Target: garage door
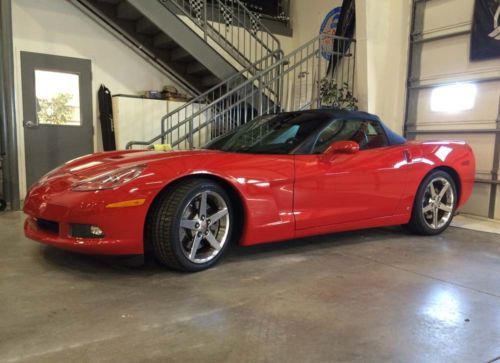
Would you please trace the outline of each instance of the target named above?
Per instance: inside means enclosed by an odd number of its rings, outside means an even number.
[[[500,58],[478,61],[469,61],[471,30],[475,0],[437,0],[427,1],[415,0],[413,4],[413,14],[407,108],[405,131],[407,138],[421,140],[444,139],[459,139],[467,141],[474,150],[477,162],[476,181],[472,197],[462,210],[463,212],[491,218],[500,219],[500,188],[498,175],[500,150]]]

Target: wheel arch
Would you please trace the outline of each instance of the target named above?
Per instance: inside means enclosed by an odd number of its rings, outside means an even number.
[[[459,175],[457,171],[453,168],[447,165],[440,165],[429,170],[421,179],[420,183],[418,185],[418,189],[422,185],[423,181],[432,173],[436,171],[443,171],[449,174],[450,176],[453,180],[455,184],[457,195],[457,207],[460,203],[461,199],[462,183]],[[418,193],[415,193],[415,197],[416,195]]]
[[[237,221],[236,224],[244,227],[236,230],[235,229],[236,234],[233,240],[240,242],[246,226],[245,220],[246,212],[246,208],[243,197],[236,187],[224,178],[213,174],[205,173],[197,173],[195,174],[185,175],[171,181],[162,188],[155,196],[148,209],[143,228],[144,251],[150,251],[149,241],[147,228],[153,209],[161,198],[178,185],[190,180],[197,179],[207,179],[218,183],[228,194],[234,207]]]

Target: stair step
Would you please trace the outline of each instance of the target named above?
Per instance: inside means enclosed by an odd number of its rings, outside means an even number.
[[[177,61],[185,59],[191,57],[191,55],[186,51],[182,48],[178,47],[178,48],[172,51],[171,54],[171,58],[173,61]]]
[[[97,0],[100,2],[116,5],[120,3],[123,0]]]
[[[161,33],[154,37],[154,39],[153,43],[155,47],[165,49],[170,49],[176,47],[177,45],[173,40],[164,33]]]
[[[219,82],[220,84],[220,79],[213,75],[209,75],[202,78],[202,85],[207,87],[211,87],[217,85]]]
[[[137,21],[136,26],[136,31],[141,34],[150,35],[155,35],[159,33],[160,33],[160,31],[158,27],[148,19],[146,17],[142,17]]]
[[[132,6],[132,5],[125,1],[123,1],[118,5],[117,10],[117,17],[120,19],[127,20],[131,20],[135,21],[140,19],[143,15]]]
[[[209,73],[209,70],[202,64],[198,62],[189,63],[186,69],[186,73],[190,74],[194,74]]]

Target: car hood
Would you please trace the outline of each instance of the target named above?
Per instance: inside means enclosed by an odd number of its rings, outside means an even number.
[[[212,150],[193,150],[189,151],[171,151],[167,152],[159,151],[122,151],[98,153],[78,158],[68,162],[59,168],[45,176],[50,178],[51,174],[72,174],[80,179],[95,176],[121,168],[144,164],[163,162],[170,159],[179,158],[184,158],[194,156],[200,156],[200,154],[211,154],[220,153],[220,151]]]

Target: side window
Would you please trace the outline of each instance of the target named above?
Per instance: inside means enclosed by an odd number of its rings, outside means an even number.
[[[313,153],[318,154],[323,152],[333,143],[339,141],[356,141],[360,146],[360,150],[364,150],[379,147],[387,146],[388,144],[386,136],[382,128],[378,122],[366,120],[334,120],[320,132],[313,148]]]
[[[293,141],[293,138],[294,140],[299,129],[299,125],[291,125],[293,126],[287,128],[283,130],[277,130],[273,133],[270,135],[269,140],[265,140],[267,141],[271,144],[282,144],[284,143]]]
[[[387,138],[383,129],[379,122],[367,121],[362,121],[365,125],[366,129],[366,135],[365,142],[360,144],[360,148],[361,150],[387,146],[388,144]]]

